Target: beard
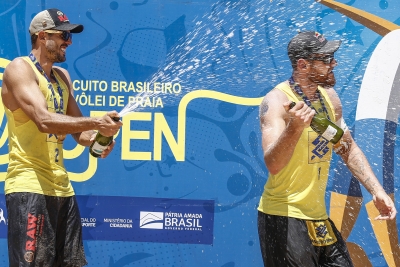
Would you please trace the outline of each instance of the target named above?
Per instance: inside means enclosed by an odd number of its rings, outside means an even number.
[[[46,44],[47,58],[51,61],[55,63],[61,63],[66,61],[66,57],[64,53],[61,53],[59,49],[57,49],[54,42],[51,43],[49,42],[47,43]]]
[[[333,72],[330,72],[325,74],[319,73],[314,69],[314,70],[309,76],[309,80],[314,83],[324,88],[333,87],[336,83],[336,81],[335,76]]]

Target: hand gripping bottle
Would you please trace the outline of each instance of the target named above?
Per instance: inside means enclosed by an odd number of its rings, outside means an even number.
[[[313,118],[310,124],[310,126],[314,131],[327,140],[335,144],[340,140],[343,135],[344,131],[338,126],[331,121],[322,113],[316,113]],[[293,102],[289,105],[289,109],[293,108],[295,104],[297,103]]]
[[[90,146],[89,149],[89,153],[94,157],[100,157],[103,151],[110,145],[113,140],[113,136],[109,136],[109,137],[104,136],[98,132],[93,142]],[[114,116],[113,120],[117,122],[121,118],[115,117]]]

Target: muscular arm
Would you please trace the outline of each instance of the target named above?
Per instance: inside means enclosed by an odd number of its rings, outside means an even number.
[[[373,197],[374,203],[376,207],[380,212],[380,215],[375,219],[393,219],[396,215],[397,212],[391,199],[386,193],[379,181],[373,172],[364,153],[361,150],[354,140],[348,128],[339,142],[334,147],[335,151],[343,160],[353,175],[368,191]],[[335,106],[336,118],[338,121],[342,116],[342,109],[340,100],[335,92],[331,89],[327,90],[327,91],[334,106]]]
[[[121,126],[120,122],[114,122],[110,116],[117,116],[117,112],[110,112],[107,116],[93,118],[89,117],[83,117],[70,91],[70,100],[67,109],[67,115],[52,113],[47,110],[47,104],[45,99],[38,86],[38,81],[35,74],[27,62],[20,58],[17,58],[8,65],[4,72],[2,94],[3,102],[9,109],[13,111],[19,108],[33,121],[41,132],[59,134],[75,134],[73,137],[78,137],[78,142],[87,145],[87,138],[90,133],[89,131],[83,135],[77,136],[76,133],[81,133],[92,130],[99,130],[105,135],[110,136],[115,134]]]
[[[304,103],[300,102],[297,105],[287,112],[289,103],[290,103],[285,95],[280,91],[275,89],[266,95],[260,106],[260,119],[262,135],[262,146],[264,153],[264,161],[269,171],[273,174],[280,172],[289,162],[293,154],[296,145],[304,128],[309,126],[311,120],[315,113],[314,111],[307,107]]]
[[[373,201],[380,214],[376,219],[386,220],[395,218],[397,211],[391,198],[386,193],[373,172],[364,154],[353,139],[348,129],[346,130],[336,150],[346,164],[349,169],[356,179],[360,181],[363,185],[373,197]]]
[[[69,75],[67,71],[64,69],[56,67],[53,67],[57,72],[66,84],[68,86],[69,96],[68,104],[66,113],[68,116],[75,117],[83,117],[83,116],[79,107],[77,104],[75,99],[73,95],[72,83]],[[96,133],[96,132],[92,130],[88,130],[86,131],[74,133],[71,134],[75,141],[81,145],[86,146],[90,146],[92,142],[91,139]]]
[[[351,135],[350,131],[346,129],[341,140],[336,144],[334,148],[337,154],[340,155],[343,160],[351,172],[363,185],[373,196],[376,191],[383,189],[373,172],[364,154],[358,146]],[[337,121],[342,118],[342,107],[341,102],[339,98],[333,88],[331,88],[326,90],[328,93],[331,101],[335,108],[336,118]]]
[[[354,140],[351,135],[349,130],[346,130],[340,142],[338,147],[336,147],[337,154],[340,155],[343,160],[349,169],[356,179],[360,181],[365,188],[374,196],[378,191],[383,190],[383,188],[374,174],[370,166],[366,157]]]

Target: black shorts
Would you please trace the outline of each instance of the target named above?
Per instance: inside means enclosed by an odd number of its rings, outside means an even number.
[[[54,267],[58,266],[67,267],[80,267],[87,264],[83,246],[81,222],[79,211],[75,196],[69,197],[56,197],[30,193],[13,193],[5,195],[8,215],[8,241],[9,263],[9,267],[28,267],[39,266]]]
[[[335,237],[337,241],[329,245],[315,245],[310,237],[307,225],[307,221],[299,219],[282,216],[269,215],[258,211],[258,228],[261,251],[265,267],[296,267],[303,266],[310,267],[327,266],[344,267],[353,267],[353,265],[346,245],[339,232],[334,225],[332,221],[328,219],[327,225],[330,223],[331,231],[331,235]],[[308,223],[313,222],[317,221],[308,221]]]

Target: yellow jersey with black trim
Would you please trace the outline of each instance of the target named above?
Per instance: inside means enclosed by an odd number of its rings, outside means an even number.
[[[303,131],[297,143],[292,156],[289,162],[278,174],[274,175],[270,174],[264,187],[264,191],[260,200],[258,210],[266,214],[291,217],[308,220],[324,220],[328,218],[325,203],[325,193],[332,154],[332,143],[320,136],[308,126]],[[293,92],[288,82],[284,82],[275,87],[287,95],[288,99],[296,102],[302,99]],[[334,108],[325,89],[321,87],[319,87],[324,103],[329,115],[330,119],[335,122]],[[313,107],[319,112],[323,112],[320,101],[312,102]]]
[[[8,124],[9,158],[9,163],[5,180],[5,194],[17,192],[28,192],[42,194],[52,196],[58,196],[65,197],[74,195],[74,191],[70,182],[63,160],[63,138],[55,134],[41,133],[36,125],[20,108],[12,112],[4,106]],[[24,60],[29,63],[36,75],[39,82],[38,86],[46,100],[49,112],[55,113],[54,96],[48,88],[48,80],[38,71],[36,67],[28,57],[23,57]],[[62,91],[63,103],[63,112],[65,115],[69,95],[68,88],[57,72],[53,70],[54,75],[57,80]],[[53,88],[57,102],[60,103],[60,96],[57,89],[57,83],[53,83]]]

